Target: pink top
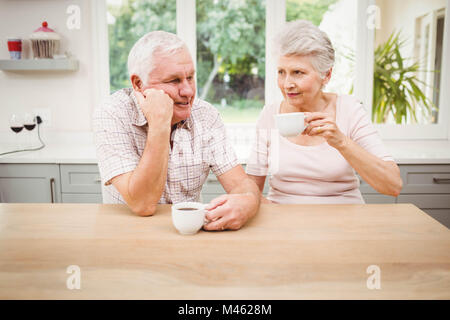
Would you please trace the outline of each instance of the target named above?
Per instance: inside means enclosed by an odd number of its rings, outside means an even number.
[[[354,170],[341,154],[326,142],[313,146],[304,146],[295,144],[278,134],[275,124],[274,115],[279,113],[281,103],[275,103],[264,107],[258,119],[257,124],[256,142],[253,147],[246,168],[246,173],[257,176],[269,176],[270,189],[267,198],[276,203],[286,203],[290,204],[299,203],[352,203],[358,204],[365,203],[359,190],[359,182]],[[339,129],[348,137],[372,154],[385,161],[395,161],[387,152],[381,140],[362,104],[352,96],[341,95],[337,97],[336,110],[336,123]]]

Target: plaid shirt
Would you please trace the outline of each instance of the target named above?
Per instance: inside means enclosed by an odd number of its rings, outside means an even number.
[[[199,201],[201,189],[211,169],[217,177],[238,165],[237,157],[227,138],[224,125],[217,110],[207,102],[195,98],[189,119],[179,123],[171,135],[173,146],[169,151],[168,170],[165,188],[159,203],[176,203],[186,201]],[[117,176],[134,170],[137,166],[143,153],[147,137],[147,121],[139,106],[131,88],[124,88],[112,94],[103,106],[95,110],[93,117],[94,140],[96,148],[99,168],[102,182],[103,203],[125,203],[123,197],[111,183],[111,179]]]

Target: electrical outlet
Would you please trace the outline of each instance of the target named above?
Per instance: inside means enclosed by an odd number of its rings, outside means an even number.
[[[51,117],[51,109],[49,108],[35,108],[34,110],[33,108],[33,113],[37,116],[38,114],[41,118],[43,127],[50,127],[52,126]]]

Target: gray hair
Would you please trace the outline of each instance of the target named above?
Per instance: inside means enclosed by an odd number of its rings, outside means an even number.
[[[311,62],[316,71],[320,74],[322,78],[325,77],[329,69],[333,67],[335,59],[335,51],[330,40],[325,32],[324,32],[307,20],[298,20],[286,23],[284,27],[275,39],[275,57],[293,55],[308,56],[312,57]]]
[[[166,54],[171,54],[181,49],[186,47],[185,43],[177,36],[175,34],[163,31],[154,31],[146,34],[137,41],[132,48],[128,56],[128,72],[130,77],[133,73],[139,76],[141,80],[145,83],[147,82],[149,73],[154,69],[153,59],[155,52]]]

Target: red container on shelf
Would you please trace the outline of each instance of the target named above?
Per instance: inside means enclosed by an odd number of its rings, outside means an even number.
[[[16,60],[21,59],[22,45],[22,40],[19,38],[8,38],[8,51],[9,49],[11,59],[15,59]]]

